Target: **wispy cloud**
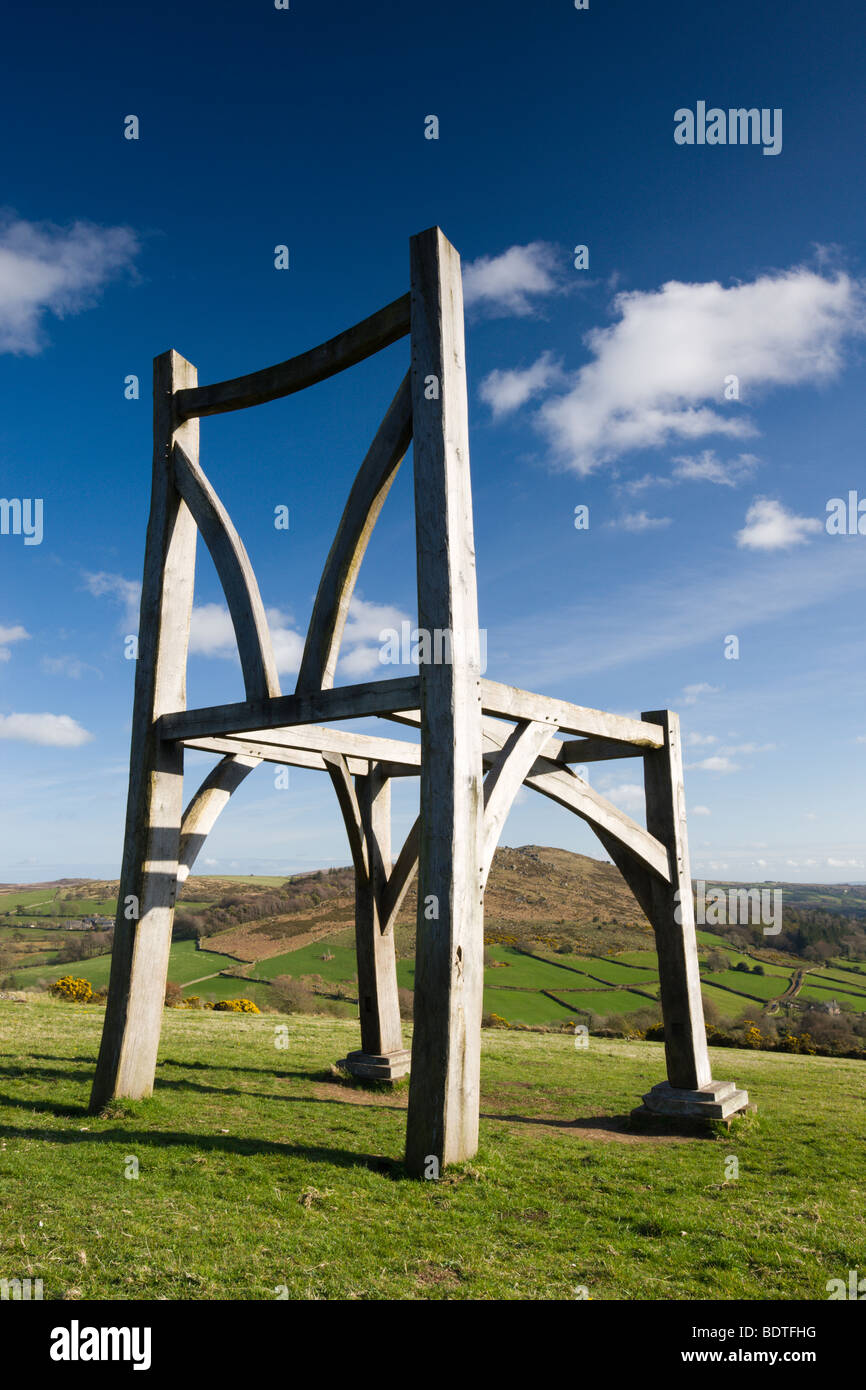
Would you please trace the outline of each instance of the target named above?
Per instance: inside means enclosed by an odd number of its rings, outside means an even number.
[[[594,595],[551,611],[535,612],[491,629],[490,668],[495,669],[498,651],[511,653],[506,670],[509,681],[569,697],[569,689],[591,674],[656,659],[659,655],[704,645],[709,638],[731,632],[741,633],[812,607],[844,592],[861,592],[866,584],[866,547],[818,547],[791,555],[746,557],[734,568],[727,558],[704,566],[698,574],[681,563],[651,580],[645,575],[611,589],[602,608]],[[580,632],[579,647],[563,635]]]
[[[687,706],[694,705],[701,698],[706,695],[718,693],[719,688],[704,682],[690,684],[685,686],[680,697],[680,704]]]
[[[92,674],[101,678],[102,672],[97,668],[72,655],[63,655],[55,658],[46,656],[42,658],[41,667],[47,674],[66,676],[73,679],[79,679],[88,674]]]
[[[0,223],[0,352],[35,355],[46,343],[42,320],[47,312],[59,318],[78,312],[92,304],[108,282],[132,265],[140,247],[137,236],[129,227],[103,227],[80,221],[64,228],[47,222],[36,223],[8,217]]]
[[[818,519],[798,516],[788,510],[778,500],[767,498],[757,498],[748,509],[744,527],[735,534],[738,546],[749,549],[769,551],[787,549],[808,541],[809,537],[824,530],[824,524]]]
[[[731,761],[729,757],[721,755],[713,755],[697,762],[686,764],[686,768],[717,773],[731,773],[739,770],[739,765]]]
[[[735,458],[723,462],[712,449],[706,449],[696,456],[681,456],[674,460],[675,466],[672,473],[673,479],[703,481],[734,488],[752,475],[757,467],[759,460],[754,454],[742,453]]]
[[[609,528],[624,530],[634,534],[666,527],[671,524],[671,517],[655,517],[650,515],[643,509],[610,520],[606,524]]]
[[[8,661],[11,656],[10,646],[17,642],[29,639],[30,635],[23,626],[17,625],[8,627],[0,625],[0,662]]]
[[[95,573],[85,572],[83,577],[87,591],[96,597],[107,597],[123,609],[124,621],[129,630],[134,631],[138,621],[141,592],[141,581],[130,580],[116,573],[101,571]]]

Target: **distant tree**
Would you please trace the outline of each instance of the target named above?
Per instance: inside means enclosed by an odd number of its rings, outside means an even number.
[[[283,1012],[289,1013],[313,1012],[315,1005],[315,995],[308,982],[303,979],[296,979],[286,975],[275,977],[271,984],[277,1003],[278,1008]]]

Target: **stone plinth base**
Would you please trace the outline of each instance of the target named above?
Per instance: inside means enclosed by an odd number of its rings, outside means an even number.
[[[711,1081],[699,1089],[693,1090],[674,1088],[666,1081],[655,1086],[643,1096],[644,1105],[633,1112],[635,1116],[657,1115],[725,1120],[748,1107],[748,1093],[737,1088],[734,1082]]]
[[[396,1081],[408,1075],[410,1070],[411,1054],[408,1049],[399,1049],[386,1054],[379,1055],[356,1051],[350,1053],[337,1064],[359,1078],[382,1081]]]

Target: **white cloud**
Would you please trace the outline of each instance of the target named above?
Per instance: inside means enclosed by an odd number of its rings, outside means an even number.
[[[484,256],[463,266],[463,286],[464,302],[467,307],[477,306],[494,316],[516,315],[525,316],[534,312],[531,298],[552,294],[560,288],[557,272],[559,256],[554,246],[544,242],[535,242],[522,246],[512,246],[497,257]]]
[[[223,604],[209,603],[194,606],[191,619],[189,648],[190,654],[222,659],[239,660],[234,628],[228,608]],[[290,625],[292,618],[277,608],[268,608],[266,613],[277,669],[280,674],[296,674],[300,666],[304,642],[303,636]]]
[[[636,512],[623,515],[606,523],[607,526],[618,529],[622,529],[634,533],[639,533],[668,526],[671,522],[671,517],[654,517],[647,514],[645,510],[640,510]]]
[[[217,603],[207,603],[193,608],[190,627],[189,650],[190,654],[231,659],[237,657],[237,645],[233,626],[228,608],[224,605]]]
[[[827,277],[801,267],[725,288],[717,282],[690,284],[671,281],[656,291],[621,292],[613,301],[618,320],[610,327],[593,329],[584,338],[594,358],[578,372],[570,392],[545,404],[538,419],[562,463],[582,475],[634,449],[660,446],[672,439],[696,440],[711,434],[740,438],[757,432],[740,407],[723,401],[724,377],[736,373],[745,392],[830,378],[842,367],[842,345],[847,335],[864,330],[861,286],[843,273]]]
[[[719,688],[703,682],[686,685],[679,700],[682,705],[694,705],[703,695],[718,693]],[[698,740],[700,736],[696,736],[696,741]]]
[[[355,679],[375,673],[381,665],[382,632],[388,629],[396,631],[399,636],[403,622],[411,622],[410,616],[394,605],[377,604],[364,599],[356,593],[352,599],[343,639],[343,649],[339,665],[341,674]]]
[[[9,715],[0,715],[0,739],[58,747],[75,747],[91,741],[95,737],[68,715],[14,713]]]
[[[29,639],[30,635],[24,627],[20,625],[8,627],[0,625],[0,662],[9,661],[11,654],[9,647],[16,642]]]
[[[754,473],[759,461],[755,455],[743,452],[735,458],[724,462],[719,459],[714,450],[706,449],[696,456],[682,456],[674,459],[673,479],[705,481],[720,485],[735,487]]]
[[[638,494],[653,486],[668,487],[673,485],[671,478],[661,475],[647,473],[638,478],[616,486],[617,490],[632,495]]]
[[[739,770],[738,764],[733,763],[728,756],[714,755],[695,763],[685,765],[691,769],[722,773],[730,773]]]
[[[731,745],[724,747],[719,751],[726,756],[731,756],[739,754],[749,754],[774,750],[776,745],[772,743],[763,744],[751,743],[745,743],[737,745]]]
[[[709,808],[703,805],[696,805],[691,808],[690,814],[694,816],[708,816],[712,813]]]
[[[133,263],[140,246],[134,232],[126,227],[102,227],[79,221],[65,228],[50,224],[7,219],[0,223],[0,352],[36,354],[46,345],[41,319],[47,311],[59,318],[75,313],[92,304],[106,284]]]
[[[691,746],[697,746],[712,745],[718,741],[717,737],[713,735],[704,735],[697,732],[688,732],[685,737],[686,743]]]
[[[866,744],[866,735],[858,735],[855,741],[860,744]]]
[[[562,368],[552,359],[552,354],[546,351],[530,367],[523,369],[493,370],[482,381],[479,391],[482,400],[491,407],[494,419],[499,419],[522,406],[532,397],[544,391],[563,378]]]
[[[828,857],[826,861],[827,865],[831,867],[851,867],[859,869],[863,869],[863,861],[855,859],[840,859]]]
[[[626,811],[643,811],[645,807],[645,790],[643,786],[636,784],[620,784],[622,785],[607,788],[602,792],[605,797]]]
[[[107,596],[122,607],[124,611],[124,620],[129,628],[134,631],[137,625],[141,595],[141,585],[139,581],[129,580],[118,574],[103,571],[95,573],[84,572],[85,587],[95,597]]]
[[[369,602],[356,594],[352,600],[344,632],[340,668],[343,674],[357,676],[370,674],[380,665],[381,631],[386,628],[400,629],[401,623],[410,621],[408,615],[395,606]],[[191,619],[189,646],[190,655],[239,661],[234,628],[228,608],[224,603],[212,602],[193,606]],[[292,625],[291,615],[275,607],[265,609],[278,673],[292,675],[299,671],[306,637]],[[86,588],[95,596],[107,596],[123,607],[130,631],[136,631],[141,585],[116,574],[101,572],[85,575]]]
[[[42,668],[47,674],[56,675],[64,675],[74,679],[79,679],[88,672],[100,677],[102,673],[95,667],[71,655],[64,655],[56,658],[44,656],[41,663]]]
[[[785,549],[805,542],[811,534],[823,531],[824,527],[820,520],[806,517],[800,517],[787,510],[778,500],[767,498],[757,498],[748,509],[744,528],[736,533],[737,546],[758,550],[774,550]]]

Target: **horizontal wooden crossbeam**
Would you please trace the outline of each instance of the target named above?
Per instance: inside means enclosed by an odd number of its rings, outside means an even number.
[[[174,400],[178,419],[182,420],[243,409],[287,396],[326,379],[360,362],[408,334],[410,327],[410,295],[406,294],[330,340],[286,361],[240,377],[176,392]]]
[[[636,745],[643,750],[656,749],[664,746],[664,733],[660,726],[639,720],[577,705],[484,679],[481,683],[482,711],[486,713],[508,718],[546,723],[573,734],[597,736],[618,742]]]
[[[170,741],[187,741],[192,739],[255,731],[259,735],[264,731],[299,725],[325,723],[341,719],[384,715],[418,706],[420,695],[418,675],[298,694],[174,712],[162,716],[158,722],[158,737]]]
[[[283,748],[276,745],[253,742],[242,734],[225,738],[209,738],[185,740],[183,747],[216,754],[251,757],[263,762],[279,764],[326,772],[328,766],[323,752],[294,748]],[[352,775],[366,776],[375,765],[381,767],[385,775],[393,778],[418,776],[420,769],[418,765],[381,759],[370,759],[346,755],[346,763]]]
[[[294,726],[289,728],[251,730],[243,734],[225,738],[222,742],[242,742],[250,746],[274,751],[295,749],[341,754],[355,758],[413,765],[416,771],[420,767],[421,755],[420,744],[328,727],[308,726]],[[187,746],[201,740],[183,740]]]
[[[562,764],[578,764],[642,756],[649,751],[644,745],[626,744],[613,739],[589,737],[552,742],[545,752],[545,756]]]

